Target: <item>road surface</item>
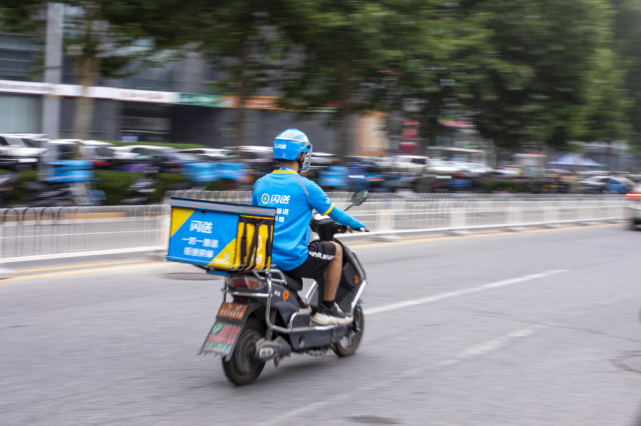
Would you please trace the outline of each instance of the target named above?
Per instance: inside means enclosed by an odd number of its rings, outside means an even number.
[[[319,357],[295,354],[276,367],[269,362],[256,384],[236,388],[225,379],[218,358],[196,356],[219,307],[221,281],[187,265],[149,261],[139,254],[14,264],[14,277],[0,282],[0,425],[347,425],[370,424],[433,425],[633,425],[641,407],[641,272],[640,261],[641,235],[616,224],[511,233],[494,232],[460,237],[437,236],[405,239],[395,242],[364,242],[352,244],[367,268],[370,285],[363,296],[366,319],[365,340],[355,356],[341,360],[331,352]]]

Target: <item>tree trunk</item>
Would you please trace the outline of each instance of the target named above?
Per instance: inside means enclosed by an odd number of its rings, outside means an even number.
[[[84,9],[84,24],[82,46],[83,44],[82,53],[77,57],[74,69],[81,87],[82,92],[75,103],[74,126],[74,137],[80,139],[88,139],[91,128],[93,114],[94,100],[88,96],[88,88],[94,86],[97,80],[100,63],[100,59],[97,57],[98,53],[94,28],[95,24],[94,19],[96,11],[95,8],[89,6]]]
[[[350,109],[349,100],[352,94],[351,67],[352,67],[351,58],[347,55],[343,61],[343,71],[341,85],[341,96],[340,105],[338,113],[339,125],[340,125],[339,134],[338,146],[336,151],[339,158],[343,158],[351,154],[351,139],[349,133],[349,119]]]
[[[241,44],[241,52],[238,73],[239,80],[238,113],[237,117],[236,146],[241,146],[245,144],[245,127],[246,113],[245,108],[248,97],[249,88],[248,85],[246,72],[248,57],[248,42],[247,37],[243,37]]]
[[[93,114],[94,103],[94,99],[88,96],[88,88],[95,85],[97,78],[97,72],[99,65],[99,59],[92,56],[87,55],[78,59],[78,65],[76,68],[79,80],[82,90],[81,96],[77,98],[75,103],[74,128],[74,137],[80,139],[89,139]]]

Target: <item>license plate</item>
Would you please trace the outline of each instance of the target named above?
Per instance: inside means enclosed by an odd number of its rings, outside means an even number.
[[[220,308],[219,313],[218,311],[217,317],[223,317],[235,320],[243,320],[244,316],[247,309],[247,305],[234,303],[223,303]]]
[[[436,178],[439,179],[449,179],[452,177],[448,175],[437,175]]]
[[[226,356],[231,352],[242,329],[243,325],[230,324],[217,320],[210,331],[200,351],[200,354],[210,354]]]

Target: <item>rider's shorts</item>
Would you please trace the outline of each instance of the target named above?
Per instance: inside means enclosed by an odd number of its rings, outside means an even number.
[[[301,265],[289,271],[286,271],[288,275],[297,278],[307,278],[316,279],[322,277],[324,272],[336,253],[336,247],[332,242],[324,241],[313,241],[308,246],[308,257]]]

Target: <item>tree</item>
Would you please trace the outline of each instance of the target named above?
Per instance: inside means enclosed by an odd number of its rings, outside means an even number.
[[[414,115],[422,122],[421,130],[430,138],[435,132],[437,119],[445,113],[452,113],[461,109],[450,83],[457,70],[469,69],[463,65],[469,63],[463,52],[482,49],[479,44],[485,37],[476,17],[467,15],[454,3],[426,0],[392,0],[358,1],[325,0],[321,1],[291,1],[286,8],[279,10],[278,21],[294,45],[303,48],[297,59],[284,67],[281,82],[283,107],[304,111],[330,105],[336,105],[335,123],[340,126],[339,155],[350,154],[348,118],[351,114],[374,110],[385,111],[401,110],[405,102],[410,101],[420,106],[420,111]]]
[[[284,49],[284,42],[279,33],[279,29],[271,25],[269,5],[274,6],[274,3],[268,3],[258,0],[239,0],[221,4],[212,10],[211,16],[197,40],[201,49],[225,76],[214,84],[219,93],[237,96],[236,146],[242,146],[245,142],[246,108],[249,98],[259,93],[260,89],[270,86]]]
[[[614,22],[615,46],[618,58],[619,72],[623,71],[624,88],[630,100],[630,104],[627,120],[634,134],[630,139],[634,141],[637,148],[641,146],[641,23],[641,3],[637,0],[612,0],[615,15]]]
[[[542,148],[546,145],[561,146],[568,141],[585,134],[590,112],[594,110],[595,94],[594,85],[603,69],[599,67],[599,60],[611,60],[611,55],[602,53],[609,49],[610,8],[602,0],[577,0],[569,1],[547,0],[465,0],[460,4],[469,14],[483,17],[483,27],[491,31],[484,55],[471,54],[478,62],[469,65],[466,75],[461,78],[465,84],[460,98],[473,110],[477,112],[476,123],[482,135],[505,147],[529,145]]]
[[[63,0],[58,2],[65,4],[65,19],[64,40],[65,52],[72,61],[74,74],[82,91],[75,104],[74,123],[74,137],[87,140],[90,131],[94,100],[88,96],[88,88],[96,85],[99,77],[120,77],[127,74],[122,72],[131,61],[153,56],[161,49],[169,47],[168,43],[149,43],[151,38],[140,31],[140,16],[130,15],[120,23],[110,18],[133,12],[119,3],[107,0]],[[44,20],[47,16],[43,12],[47,2],[43,0],[7,0],[7,4],[2,11],[7,28],[23,32],[27,29],[33,36],[43,36],[37,29],[45,27]]]
[[[340,125],[338,155],[343,156],[350,154],[348,117],[355,112],[384,108],[385,94],[394,84],[386,72],[389,64],[395,60],[402,60],[403,54],[399,46],[389,42],[402,21],[401,8],[408,2],[396,1],[397,9],[385,1],[299,0],[284,1],[284,7],[274,12],[273,16],[297,50],[290,52],[290,60],[283,64],[279,81],[279,88],[282,94],[280,105],[284,108],[302,111],[314,110],[332,105],[336,106],[335,123]]]
[[[279,28],[273,25],[271,11],[280,7],[279,1],[262,2],[258,0],[239,0],[232,2],[212,0],[195,0],[188,2],[180,0],[120,0],[120,7],[126,9],[127,13],[111,16],[113,22],[125,23],[135,15],[135,23],[140,22],[139,28],[155,40],[164,44],[172,43],[190,47],[204,53],[222,77],[213,84],[218,94],[235,96],[237,100],[236,145],[242,145],[245,141],[245,111],[248,99],[260,93],[261,89],[271,85],[275,70],[284,48],[285,40],[280,37]]]

